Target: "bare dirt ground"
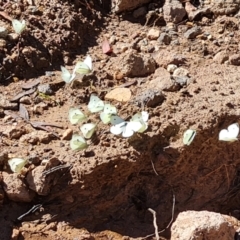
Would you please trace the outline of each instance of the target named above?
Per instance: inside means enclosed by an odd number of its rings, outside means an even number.
[[[1,66],[0,87],[0,122],[1,206],[0,219],[1,239],[40,239],[141,239],[155,232],[149,207],[157,212],[157,222],[159,229],[165,229],[172,217],[173,198],[175,199],[174,220],[178,213],[187,210],[209,210],[229,215],[239,209],[240,158],[239,141],[231,143],[218,141],[218,135],[220,130],[235,122],[240,123],[240,82],[239,29],[239,18],[232,16],[214,16],[210,14],[195,21],[185,20],[177,24],[168,24],[160,17],[158,22],[155,17],[146,23],[146,17],[134,18],[131,11],[121,15],[109,14],[109,2],[62,1],[36,0],[33,8],[26,0],[16,4],[10,1],[0,1],[1,13],[0,22],[12,32],[10,18],[26,19],[27,29],[20,38],[3,40],[0,53]],[[76,106],[85,110],[91,93],[95,93],[102,99],[115,87],[123,84],[131,90],[131,100],[124,103],[114,101],[120,115],[127,118],[134,113],[145,109],[150,114],[148,131],[128,139],[115,136],[109,132],[109,127],[100,123],[96,135],[88,149],[76,152],[72,151],[69,145],[69,136],[73,132],[79,132],[79,125],[72,126],[68,119],[69,107]],[[61,80],[60,65],[72,69],[77,60],[83,60],[88,53],[93,59],[94,71],[76,86],[70,87]],[[48,84],[53,93],[43,94],[38,90],[21,98],[11,102],[22,89],[23,84],[40,79],[40,85]],[[12,172],[6,162],[12,157],[28,158],[29,162],[21,175]],[[31,121],[48,123],[46,129],[40,129],[31,125],[18,115],[20,103],[27,109]],[[172,63],[187,70],[188,74],[177,79],[165,69]],[[197,130],[197,135],[190,146],[182,145],[183,132],[189,128]],[[150,29],[157,29],[171,37],[169,45],[149,35]],[[113,50],[111,54],[102,53],[102,42],[107,38],[111,43]],[[196,25],[202,30],[189,39],[185,33]],[[56,166],[64,167],[44,175],[43,172]],[[170,234],[169,228],[160,235],[169,240]],[[29,211],[33,206],[37,206],[36,210],[18,219],[23,214]],[[156,8],[163,7],[155,1]],[[136,64],[138,58],[144,60]]]

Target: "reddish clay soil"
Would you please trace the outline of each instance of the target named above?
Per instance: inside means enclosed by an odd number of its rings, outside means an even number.
[[[146,18],[134,19],[131,12],[120,16],[108,13],[109,2],[102,5],[98,0],[88,4],[83,1],[62,1],[34,0],[38,7],[34,15],[25,0],[20,4],[4,1],[0,2],[1,10],[12,18],[26,19],[28,23],[26,31],[15,42],[7,40],[7,45],[1,49],[0,58],[2,62],[0,84],[0,136],[1,204],[0,219],[1,239],[46,239],[141,239],[154,232],[152,214],[147,210],[150,208],[156,210],[159,229],[165,229],[172,217],[173,198],[175,199],[174,220],[179,212],[186,210],[207,210],[228,214],[239,208],[240,160],[239,141],[231,143],[218,141],[219,131],[232,123],[240,122],[240,70],[233,58],[239,49],[238,18],[222,16],[216,19],[204,18],[196,22],[184,22],[176,26],[178,44],[165,45],[156,40],[145,41],[150,28],[156,28],[162,31],[167,28],[166,23],[160,21],[153,27],[153,20],[145,26]],[[149,112],[149,126],[147,131],[127,139],[115,136],[109,132],[109,126],[99,124],[97,133],[87,150],[75,152],[70,149],[69,139],[63,140],[67,131],[79,132],[79,125],[73,126],[68,119],[69,108],[73,106],[86,110],[90,95],[94,91],[102,100],[112,88],[123,84],[132,91],[131,101],[125,103],[113,102],[117,107],[119,115],[125,118],[139,111],[144,110]],[[49,84],[53,92],[50,96],[35,92],[26,96],[22,102],[29,114],[30,120],[58,125],[47,127],[48,131],[40,130],[15,115],[19,112],[19,100],[9,103],[21,90],[24,83],[35,81],[40,79],[40,84]],[[94,71],[73,87],[65,84],[61,78],[60,65],[73,69],[75,61],[84,59],[88,53],[93,59]],[[179,67],[189,70],[187,84],[174,83],[171,75],[166,69],[169,63],[174,63]],[[29,162],[21,175],[13,173],[6,162],[12,157],[28,158]],[[197,130],[197,134],[191,145],[187,146],[182,143],[183,132],[189,128]],[[203,32],[193,39],[184,38],[184,32],[193,26],[200,26]],[[112,40],[113,53],[107,55],[102,52],[102,43],[104,39]],[[146,60],[149,69],[142,71],[143,65],[136,64],[136,55]],[[213,57],[219,52],[223,52],[227,57],[227,64]],[[1,16],[0,22],[11,30],[11,21]],[[48,174],[42,173],[56,166],[65,166]],[[171,237],[169,228],[160,235],[165,238]],[[29,211],[34,205],[38,208],[18,220],[21,215]],[[213,39],[220,41],[218,45]],[[95,114],[92,118],[98,120]],[[223,32],[218,31],[224,27]]]

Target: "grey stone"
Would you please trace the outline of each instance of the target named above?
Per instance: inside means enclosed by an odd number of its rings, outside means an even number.
[[[132,101],[132,103],[133,103],[140,107],[146,106],[149,107],[155,107],[159,105],[163,102],[165,98],[162,92],[162,91],[155,89],[147,89],[136,96]]]
[[[158,41],[161,43],[165,43],[163,44],[169,45],[171,42],[171,37],[166,33],[161,33],[159,39],[158,37]]]
[[[53,90],[52,90],[50,85],[48,84],[40,84],[38,87],[38,91],[42,93],[47,95],[51,95],[53,92]]]
[[[184,37],[188,39],[192,39],[196,37],[196,36],[201,34],[202,32],[201,28],[197,26],[195,26],[185,32],[184,35]]]
[[[233,54],[233,55],[229,57],[229,62],[231,65],[240,66],[240,54]]]
[[[187,13],[181,2],[177,0],[166,0],[164,5],[163,8],[163,12],[164,18],[166,22],[171,22],[178,23],[182,21],[184,17]]]

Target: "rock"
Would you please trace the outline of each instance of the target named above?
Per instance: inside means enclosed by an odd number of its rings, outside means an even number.
[[[8,29],[6,27],[2,26],[0,26],[0,38],[6,38],[7,34],[8,34]]]
[[[195,26],[185,32],[184,35],[185,38],[190,39],[194,39],[196,36],[201,34],[202,32],[201,28],[197,26]]]
[[[148,85],[144,86],[147,88],[154,89],[162,91],[169,91],[174,92],[172,91],[177,91],[181,88],[180,87],[176,82],[171,79],[171,76],[169,72],[164,68],[161,67],[157,69],[154,75],[155,78],[146,84]]]
[[[210,7],[204,7],[206,8],[201,8],[194,11],[192,11],[188,13],[188,17],[190,21],[197,19],[201,19],[204,16],[211,14],[211,10]],[[207,17],[206,20],[209,20]]]
[[[171,240],[190,240],[199,239],[210,240],[217,239],[226,240],[230,240],[234,239],[235,230],[233,226],[229,222],[225,220],[224,215],[217,213],[205,211],[198,212],[196,211],[187,211],[179,214],[177,218],[173,224],[171,228]]]
[[[160,34],[160,30],[153,28],[151,28],[148,33],[147,36],[150,40],[156,40],[158,38]]]
[[[150,107],[154,107],[158,106],[163,102],[165,98],[163,94],[160,90],[154,89],[149,89],[145,90],[136,96],[131,102],[135,104],[140,107],[144,107],[145,106]]]
[[[65,140],[71,140],[73,132],[73,130],[71,129],[67,129],[67,131],[66,129],[62,135],[62,138],[60,139]]]
[[[39,114],[43,114],[44,110],[47,110],[48,109],[48,105],[46,103],[42,102],[39,103],[35,105],[34,104],[33,111],[34,113]]]
[[[105,95],[105,99],[108,100],[115,100],[121,102],[126,102],[130,101],[131,97],[131,93],[130,89],[126,88],[116,88],[114,89]]]
[[[150,54],[138,54],[132,51],[128,51],[122,54],[111,63],[108,63],[111,65],[107,66],[113,70],[112,72],[117,72],[122,74],[127,77],[143,77],[148,75],[154,72],[156,68],[156,64],[154,60]]]
[[[53,90],[51,88],[50,84],[40,84],[38,87],[38,91],[44,94],[49,95],[53,94]]]
[[[185,55],[175,52],[171,51],[171,50],[164,49],[157,52],[154,52],[152,55],[154,59],[158,65],[166,68],[169,64],[173,64],[178,65],[186,63],[187,59]]]
[[[171,37],[166,33],[161,33],[159,39],[158,37],[158,41],[161,43],[165,43],[163,44],[169,45],[171,42]]]
[[[25,96],[23,97],[18,101],[21,103],[22,103],[30,105],[31,103],[31,98],[29,96]]]
[[[187,14],[185,9],[180,1],[176,0],[166,0],[164,5],[163,8],[163,13],[165,21],[168,22],[178,23],[182,21],[186,14]]]
[[[112,3],[112,7],[111,5],[112,11],[117,13],[125,11],[129,11],[142,5],[146,3],[150,2],[150,0],[136,0],[132,1],[126,0],[120,0],[116,1],[111,1]]]
[[[134,18],[137,18],[145,16],[147,14],[147,10],[146,7],[141,7],[137,9],[133,12],[133,13]]]
[[[221,64],[227,61],[229,58],[228,53],[227,55],[226,51],[221,51],[217,53],[213,58],[214,61]]]
[[[18,202],[31,202],[35,196],[35,193],[28,188],[25,184],[22,179],[18,178],[18,174],[16,173],[10,174],[6,172],[2,172],[3,178],[3,188],[7,195],[10,200]]]
[[[26,131],[26,130],[24,126],[18,126],[20,125],[14,126],[7,126],[9,125],[5,126],[5,131],[4,129],[3,135],[4,135],[11,139],[18,139],[27,132]]]
[[[18,103],[13,103],[8,100],[6,96],[0,93],[0,108],[3,108],[5,110],[18,110]]]
[[[229,59],[229,63],[232,65],[239,66],[240,64],[240,54],[234,54],[230,56]]]
[[[35,145],[39,143],[40,141],[40,143],[44,143],[46,144],[50,142],[51,140],[51,133],[45,131],[41,131],[42,130],[38,131],[34,131],[28,134],[26,134],[20,138],[20,142],[25,142]]]
[[[26,180],[28,184],[30,189],[31,189],[38,194],[44,196],[48,195],[50,191],[52,186],[54,183],[53,179],[55,178],[55,174],[53,173],[46,176],[43,175],[43,173],[46,169],[46,167],[44,166],[38,166],[27,174]]]
[[[175,71],[174,69],[173,75],[174,77],[178,77],[187,76],[189,75],[189,71],[186,69],[182,67],[177,68]]]
[[[228,15],[236,13],[240,8],[239,1],[233,0],[224,1],[218,0],[213,0],[210,5],[211,9],[211,13],[212,11],[216,16],[221,15]]]
[[[190,82],[190,78],[187,76],[173,76],[174,81],[180,86],[183,87],[183,86],[188,84]]]
[[[167,71],[171,73],[175,72],[173,71],[176,70],[177,68],[178,67],[174,64],[169,64],[167,67]]]

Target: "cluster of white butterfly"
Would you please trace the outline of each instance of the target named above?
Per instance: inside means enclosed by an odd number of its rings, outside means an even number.
[[[237,140],[238,140],[239,130],[239,125],[238,123],[234,123],[230,125],[229,125],[227,129],[222,129],[219,133],[219,138],[217,138],[221,141],[224,141],[233,142]],[[190,145],[192,142],[196,134],[196,130],[189,129],[185,131],[183,137],[183,143],[186,145]]]
[[[145,131],[148,127],[147,121],[149,116],[147,112],[143,111],[134,115],[130,120],[131,121],[126,121],[118,116],[117,115],[117,111],[116,107],[108,103],[105,103],[93,93],[90,97],[90,100],[87,107],[90,112],[93,113],[101,112],[100,117],[101,121],[105,124],[111,123],[110,132],[116,135],[120,135],[120,134],[124,137],[131,137],[136,131],[141,133]],[[83,137],[77,134],[73,134],[72,138],[70,142],[70,146],[72,150],[80,150],[84,149],[88,147],[87,143],[85,139],[90,139],[93,135],[97,128],[97,124],[93,123],[86,123],[81,126],[80,129],[82,133]],[[69,119],[72,124],[77,124],[87,120],[87,116],[80,110],[76,108],[71,108],[69,111]]]
[[[17,34],[21,34],[26,28],[26,21],[24,20],[20,21],[16,19],[13,19],[12,21],[12,25],[14,30]]]
[[[89,74],[92,70],[93,69],[92,62],[92,58],[88,55],[83,62],[77,62],[72,73],[69,72],[65,67],[61,66],[61,72],[62,72],[61,76],[63,80],[64,81],[69,84],[73,82],[78,74],[84,75]]]

